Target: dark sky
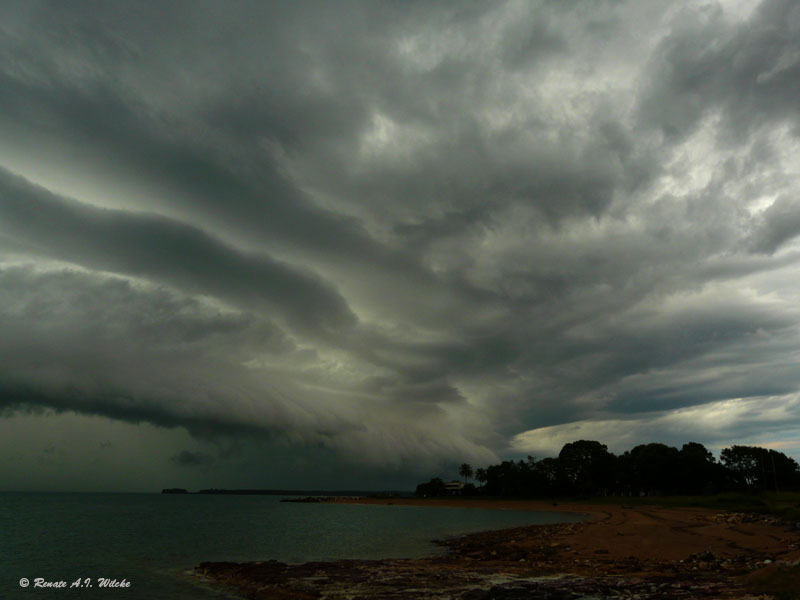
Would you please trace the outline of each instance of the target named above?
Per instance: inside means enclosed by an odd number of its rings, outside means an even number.
[[[453,2],[1,2],[0,7],[0,478],[5,489],[153,490],[163,487],[405,487],[434,475],[452,477],[459,462],[482,466],[512,455],[552,456],[567,441],[596,438],[617,453],[643,442],[765,445],[800,457],[800,4],[794,0]]]

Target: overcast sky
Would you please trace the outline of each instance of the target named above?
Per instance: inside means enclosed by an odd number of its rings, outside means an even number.
[[[0,9],[0,480],[5,489],[157,490],[163,487],[407,487],[432,476],[454,477],[461,461],[482,467],[506,457],[554,455],[565,442],[596,438],[617,453],[644,442],[764,445],[800,457],[800,4],[794,0],[453,2],[1,2]]]

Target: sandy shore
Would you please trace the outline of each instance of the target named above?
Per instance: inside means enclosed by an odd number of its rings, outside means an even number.
[[[336,499],[337,502],[376,504],[447,506],[524,510],[565,511],[587,515],[586,522],[526,527],[478,533],[440,542],[449,549],[445,556],[414,560],[344,561],[287,565],[273,561],[254,563],[204,563],[197,568],[198,574],[234,587],[251,598],[296,599],[327,598],[371,598],[394,599],[430,598],[476,600],[554,599],[587,597],[690,598],[747,598],[741,578],[755,571],[766,571],[800,563],[800,530],[797,524],[781,522],[774,518],[693,508],[669,508],[657,506],[598,505],[528,501],[492,501],[445,499],[418,500],[414,499]]]

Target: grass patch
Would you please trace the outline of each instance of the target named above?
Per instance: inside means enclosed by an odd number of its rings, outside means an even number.
[[[750,509],[761,509],[768,508],[768,503],[763,499],[754,495],[738,493],[728,493],[708,497],[709,503],[724,507],[732,506],[737,507],[746,507]]]
[[[749,592],[755,594],[769,594],[780,600],[800,600],[800,566],[780,566],[775,568],[765,569],[747,576],[744,580],[744,585]]]

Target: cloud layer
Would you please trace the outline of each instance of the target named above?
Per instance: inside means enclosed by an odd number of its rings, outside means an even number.
[[[411,477],[465,461],[482,465],[512,453],[551,453],[570,438],[597,438],[613,447],[686,436],[717,447],[743,439],[781,445],[800,438],[798,411],[800,177],[800,9],[795,2],[543,2],[370,2],[224,6],[214,3],[64,5],[40,2],[3,6],[0,17],[0,401],[6,419],[41,409],[188,431],[200,445],[179,450],[165,443],[164,469],[206,469],[247,455],[214,450],[221,439],[266,445],[278,454],[316,452],[345,473],[361,467]]]

